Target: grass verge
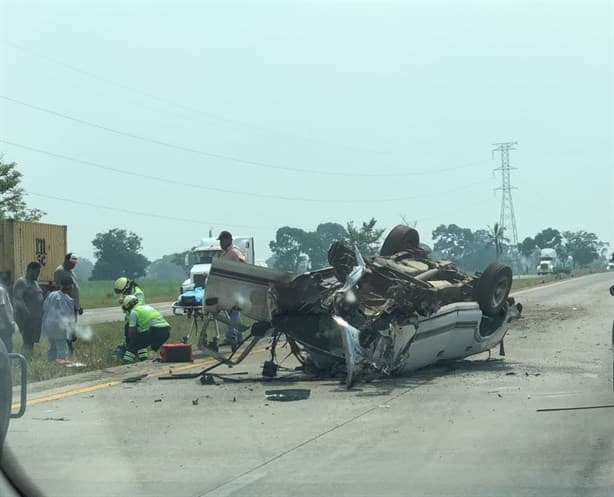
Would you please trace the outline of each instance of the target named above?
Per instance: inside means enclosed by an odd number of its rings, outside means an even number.
[[[116,347],[124,342],[124,322],[110,322],[96,324],[81,329],[85,331],[91,331],[91,340],[87,341],[79,338],[75,343],[75,353],[72,361],[83,363],[85,367],[70,367],[58,365],[47,361],[48,341],[43,337],[39,343],[35,344],[33,356],[28,363],[28,382],[36,382],[75,374],[88,371],[101,370],[122,364],[115,354]],[[171,326],[171,335],[168,343],[179,343],[183,337],[187,335],[192,322],[183,316],[168,316],[166,318]],[[20,352],[22,343],[20,334],[14,334],[13,339],[15,352]],[[13,372],[13,384],[17,385],[21,382],[16,368]],[[190,343],[195,344],[197,340],[197,331],[192,331]],[[150,357],[157,355],[150,351]],[[220,331],[223,336],[223,330],[220,326]]]
[[[114,306],[118,305],[118,297],[113,291],[113,287],[114,281],[87,281],[79,283],[81,304],[85,309],[89,309]],[[180,281],[173,281],[144,280],[138,284],[143,290],[148,303],[164,302],[175,301],[179,294]]]
[[[600,272],[605,272],[600,270],[600,271],[586,269],[575,271],[574,273],[567,275],[563,274],[553,275],[533,275],[529,277],[515,278],[512,283],[512,292],[553,282],[565,280],[577,277]]]

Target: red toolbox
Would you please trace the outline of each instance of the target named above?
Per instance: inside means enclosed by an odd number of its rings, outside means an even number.
[[[163,344],[160,349],[160,354],[162,362],[193,362],[192,349],[191,344],[178,343],[176,344]]]

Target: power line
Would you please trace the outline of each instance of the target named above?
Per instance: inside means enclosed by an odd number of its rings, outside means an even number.
[[[234,162],[239,164],[290,172],[315,175],[351,177],[399,177],[420,176],[447,172],[479,166],[484,161],[468,163],[464,165],[428,171],[416,172],[393,173],[381,171],[370,173],[366,173],[334,171],[325,171],[276,165],[264,162],[248,160],[222,154],[208,152],[193,148],[128,132],[95,123],[42,107],[24,102],[1,94],[0,98],[9,102],[64,119],[86,126],[106,131],[117,135],[124,136],[137,140],[154,144],[168,148],[212,158]]]
[[[151,99],[176,108],[203,116],[210,119],[254,129],[264,132],[319,143],[323,143],[328,146],[353,150],[365,151],[374,154],[381,155],[385,153],[379,151],[359,148],[351,146],[337,144],[333,145],[321,139],[300,136],[269,129],[259,125],[210,113],[194,107],[149,92],[100,75],[25,47],[12,41],[5,39],[1,41],[5,44],[23,52],[58,65],[75,72],[105,83]]]
[[[423,197],[429,197],[433,195],[439,195],[451,193],[476,185],[486,183],[483,181],[479,181],[457,187],[453,189],[441,192],[428,192],[418,195],[393,198],[364,198],[346,199],[326,198],[322,199],[273,195],[225,189],[217,187],[205,186],[157,176],[122,169],[102,164],[44,150],[38,148],[16,143],[5,139],[0,139],[0,143],[4,143],[13,146],[45,155],[120,174],[157,181],[167,184],[173,184],[179,186],[227,194],[241,195],[269,199],[289,201],[300,201],[318,203],[355,204],[391,202],[414,200]]]
[[[260,226],[245,225],[210,221],[200,221],[193,219],[174,217],[143,212],[120,208],[116,208],[94,203],[80,201],[30,191],[26,194],[38,197],[56,200],[74,204],[124,213],[166,220],[184,222],[202,225],[209,225],[226,226],[242,228],[257,229],[265,229],[264,227]]]

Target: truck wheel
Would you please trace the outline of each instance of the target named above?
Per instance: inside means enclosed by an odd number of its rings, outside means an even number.
[[[419,248],[420,240],[418,231],[406,225],[398,225],[393,228],[384,241],[380,250],[380,256],[390,256],[400,251],[412,248]]]
[[[10,359],[6,348],[2,340],[0,338],[0,454],[8,429],[11,411],[12,387]]]
[[[487,316],[494,316],[500,313],[500,312],[505,305],[512,285],[512,272],[510,267],[496,263],[491,263],[481,275],[475,287],[475,297],[483,313]]]
[[[614,296],[614,285],[612,286],[611,286],[609,290],[611,295]]]

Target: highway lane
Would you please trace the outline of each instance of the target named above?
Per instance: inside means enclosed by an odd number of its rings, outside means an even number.
[[[358,385],[350,392],[334,381],[300,383],[297,387],[312,389],[309,400],[285,403],[266,400],[264,390],[286,386],[257,383],[202,385],[196,380],[166,381],[148,378],[137,384],[114,383],[107,387],[70,394],[78,385],[65,385],[66,397],[44,399],[53,390],[36,392],[41,401],[29,407],[25,417],[12,423],[7,440],[12,453],[25,464],[33,481],[50,496],[254,496],[373,495],[516,496],[612,496],[614,485],[614,410],[609,408],[543,412],[539,410],[613,404],[611,334],[614,300],[607,292],[613,276],[599,273],[517,293],[517,299],[525,305],[524,318],[512,325],[505,342],[506,357],[480,355],[470,360],[429,368],[409,377]],[[265,354],[256,355],[234,371],[258,372]],[[129,371],[152,370],[153,365],[139,365]]]
[[[123,320],[123,314],[119,305],[117,306],[91,309],[87,309],[81,317],[79,322],[82,324],[94,324],[106,322],[121,321]],[[172,306],[173,302],[151,303],[151,305],[160,311],[164,315],[172,315]]]

